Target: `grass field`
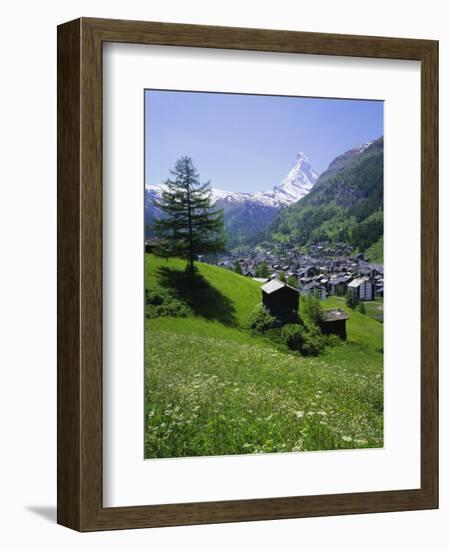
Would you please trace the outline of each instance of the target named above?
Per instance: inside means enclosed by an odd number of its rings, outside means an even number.
[[[379,447],[383,446],[383,325],[375,320],[356,311],[348,310],[350,318],[347,324],[348,341],[328,348],[318,357],[302,357],[297,353],[281,349],[262,337],[251,336],[243,327],[246,317],[261,300],[259,283],[215,266],[197,264],[205,283],[198,291],[196,304],[191,314],[185,318],[159,317],[146,320],[145,355],[145,457],[152,458],[239,454],[249,453]],[[191,293],[183,277],[184,262],[180,260],[163,260],[146,254],[146,287],[166,286],[182,300]],[[347,309],[342,298],[332,297],[323,302],[323,308],[339,307]]]
[[[369,302],[365,303],[366,314],[375,319],[383,323],[384,314],[383,305],[383,298],[376,298],[376,300]]]

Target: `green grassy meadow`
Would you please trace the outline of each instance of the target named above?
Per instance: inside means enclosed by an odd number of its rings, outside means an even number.
[[[331,297],[322,303],[323,308],[339,307],[348,311],[350,318],[347,323],[348,341],[328,348],[319,357],[305,357],[276,345],[262,336],[253,336],[243,328],[248,315],[261,300],[260,283],[215,266],[197,263],[203,282],[198,288],[189,288],[184,277],[185,261],[175,259],[165,260],[146,253],[146,288],[166,287],[181,300],[190,300],[191,312],[184,318],[168,316],[145,319],[145,458],[157,458],[378,447],[383,447],[383,325],[369,316],[346,308],[343,298]]]
[[[366,313],[368,315],[374,319],[379,320],[377,321],[383,322],[383,312],[384,314],[383,305],[383,298],[377,298],[374,301],[365,303]]]

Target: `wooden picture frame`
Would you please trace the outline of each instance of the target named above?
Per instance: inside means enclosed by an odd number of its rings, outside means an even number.
[[[58,26],[58,420],[58,523],[80,531],[136,528],[396,511],[429,509],[438,507],[438,196],[438,42],[425,40],[356,36],[239,28],[214,27],[165,23],[82,18]],[[192,503],[104,508],[102,501],[102,46],[104,42],[117,42],[357,57],[414,60],[421,61],[421,256],[421,489]]]

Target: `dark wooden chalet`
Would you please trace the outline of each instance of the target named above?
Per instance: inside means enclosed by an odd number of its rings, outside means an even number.
[[[322,333],[326,335],[329,334],[333,334],[339,336],[342,340],[346,340],[346,322],[349,317],[347,313],[340,309],[334,309],[332,310],[325,310],[320,313],[320,328]]]
[[[261,287],[263,304],[273,316],[277,318],[281,323],[285,323],[294,320],[297,315],[299,307],[299,291],[293,287],[278,280],[272,280]]]

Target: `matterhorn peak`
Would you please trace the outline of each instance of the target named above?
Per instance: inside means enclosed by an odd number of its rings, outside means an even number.
[[[284,204],[291,204],[298,201],[310,191],[318,178],[318,174],[313,170],[308,157],[305,153],[299,152],[296,156],[292,167],[286,176],[282,181],[280,185],[274,188],[274,193],[278,196],[278,200]]]
[[[294,164],[301,162],[309,163],[309,159],[307,155],[306,154],[302,152],[298,152],[295,158],[295,160]]]

